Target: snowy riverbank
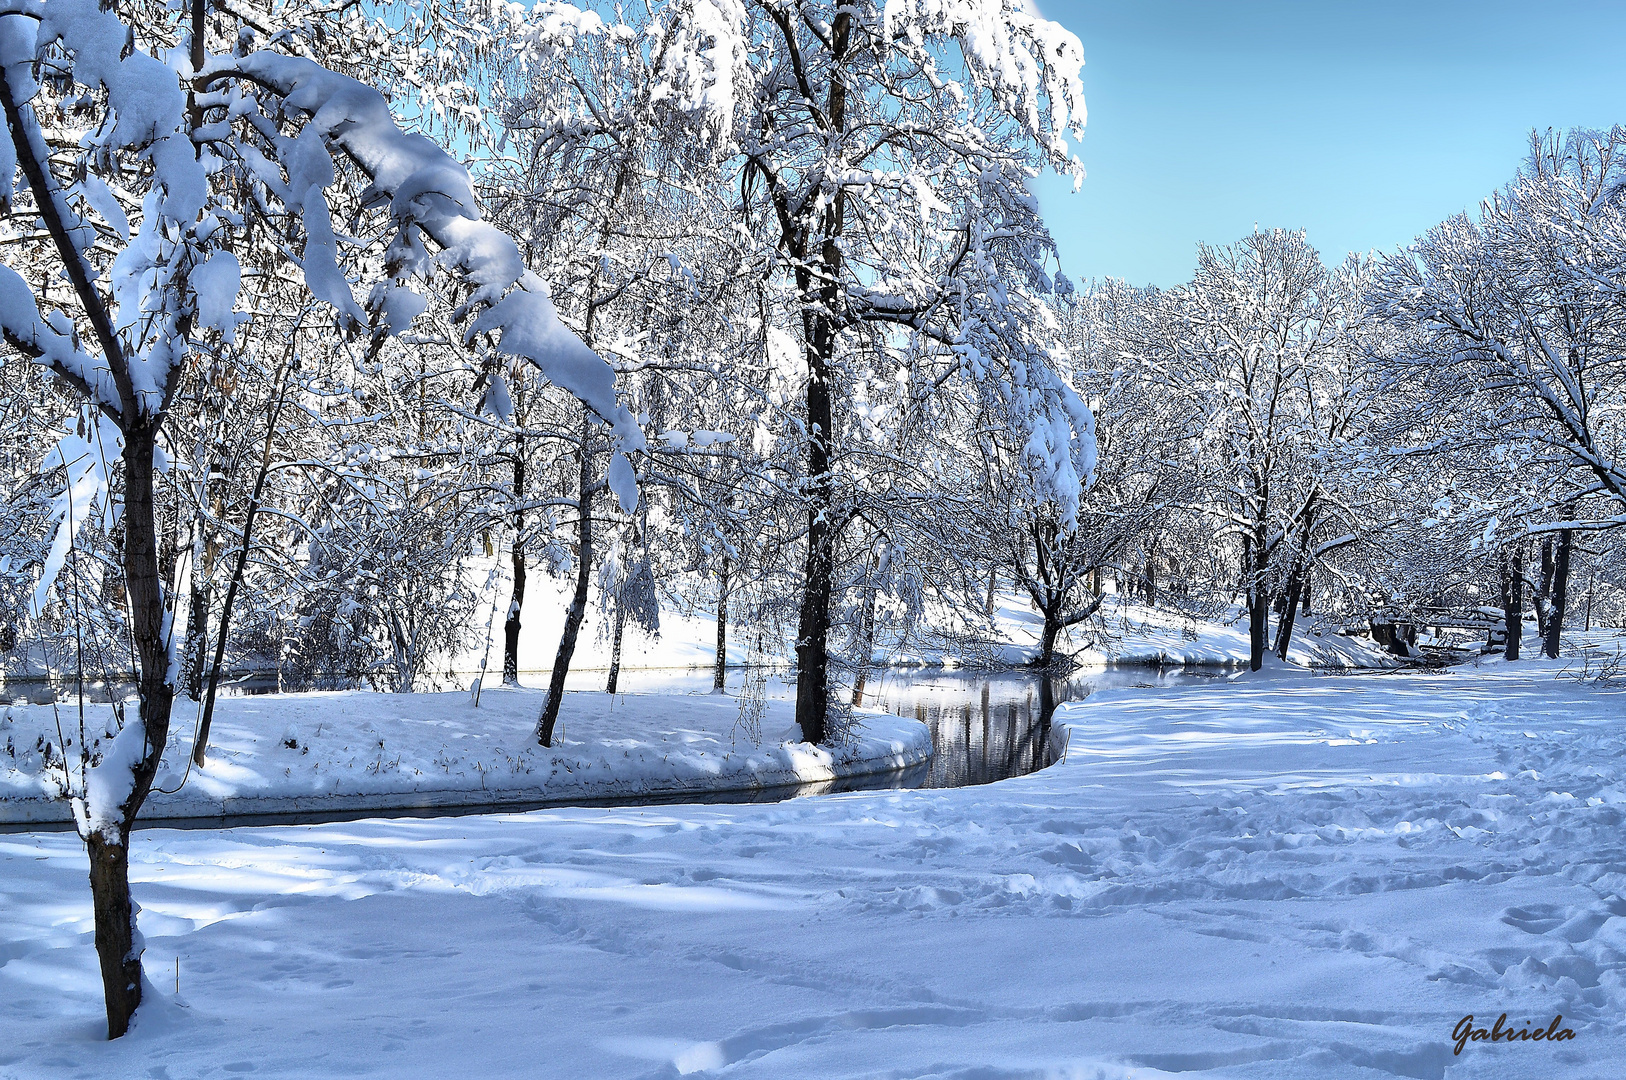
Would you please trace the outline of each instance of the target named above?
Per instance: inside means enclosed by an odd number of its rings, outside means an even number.
[[[359,691],[222,698],[217,705],[207,767],[186,772],[193,716],[183,707],[177,708],[174,738],[155,786],[175,793],[154,792],[141,814],[144,819],[217,818],[223,815],[344,812],[435,807],[490,807],[747,791],[784,785],[828,783],[920,765],[931,755],[930,731],[916,720],[861,710],[852,742],[834,750],[801,743],[789,701],[766,700],[755,732],[740,699],[721,695],[568,693],[553,748],[537,746],[533,733],[544,692],[496,688],[484,690],[477,709],[469,692],[399,695]],[[77,731],[77,712],[68,707],[11,705],[0,708],[0,823],[71,821],[66,804],[47,797],[51,777],[34,748],[40,737],[55,741],[59,722],[70,739]],[[87,724],[105,723],[105,705],[87,710]]]
[[[1060,712],[1071,739],[1065,761],[1037,774],[980,788],[839,794],[768,805],[546,810],[522,814],[201,832],[145,830],[133,841],[131,866],[154,990],[130,1038],[104,1044],[83,850],[71,833],[0,836],[0,1078],[72,1075],[440,1076],[653,1078],[686,1075],[889,1077],[1326,1078],[1598,1078],[1619,1075],[1626,1043],[1626,692],[1554,679],[1557,664],[1487,664],[1451,672],[1313,677],[1289,670],[1098,694]],[[1453,1045],[1452,1032],[1467,1014],[1488,1025],[1504,1012],[1516,1027],[1562,1019],[1572,1041]]]

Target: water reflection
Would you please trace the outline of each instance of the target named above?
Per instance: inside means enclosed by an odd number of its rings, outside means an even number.
[[[1068,677],[1047,679],[1029,673],[1006,673],[919,671],[890,672],[868,689],[865,705],[903,715],[913,715],[931,728],[935,751],[926,776],[918,786],[928,788],[975,786],[1037,771],[1051,764],[1050,738],[1054,711],[1062,703],[1080,700],[1101,689],[1130,686],[1150,687],[1181,677],[1178,673],[1144,669],[1076,673]]]

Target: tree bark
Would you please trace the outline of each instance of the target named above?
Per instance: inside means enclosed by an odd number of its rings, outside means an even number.
[[[1551,536],[1542,539],[1539,545],[1540,572],[1531,597],[1537,620],[1538,635],[1542,641],[1544,651],[1551,614],[1551,598],[1555,574],[1554,544]]]
[[[716,614],[716,643],[713,675],[714,679],[713,691],[720,693],[724,692],[726,686],[727,634],[731,580],[731,562],[726,554],[723,558],[719,579],[718,600]]]
[[[1302,570],[1296,570],[1290,579],[1285,605],[1279,621],[1275,652],[1279,659],[1286,661],[1299,603],[1300,593],[1302,589]]]
[[[1266,554],[1262,540],[1250,537],[1244,542],[1244,563],[1247,570],[1246,597],[1249,622],[1250,655],[1249,666],[1252,671],[1260,670],[1269,647],[1269,618],[1271,607],[1271,599],[1265,587]]]
[[[183,649],[183,660],[185,672],[185,692],[192,701],[201,701],[203,692],[203,677],[208,665],[208,636],[207,627],[210,602],[209,571],[200,565],[197,557],[207,546],[207,541],[200,541],[194,548],[194,557],[190,575],[192,584],[189,605],[187,633]]]
[[[606,684],[606,693],[613,696],[617,691],[620,671],[625,621],[625,608],[618,599],[615,606],[611,661]]]
[[[1503,551],[1500,569],[1502,604],[1504,612],[1506,642],[1504,656],[1509,661],[1519,660],[1522,629],[1523,553],[1516,548],[1511,552]]]
[[[118,843],[95,833],[88,839],[89,877],[93,899],[94,937],[103,982],[108,1039],[116,1039],[125,1034],[142,997],[142,971],[139,953],[135,949],[134,910],[128,880],[128,830]]]
[[[513,465],[513,499],[516,507],[513,515],[514,535],[511,548],[512,586],[511,598],[504,624],[504,650],[502,676],[504,685],[518,686],[518,648],[526,581],[526,566],[524,540],[524,516],[522,508],[525,484],[525,467],[522,448],[517,441]]]
[[[551,747],[566,678],[586,611],[592,564],[592,549],[590,419],[584,416],[580,452],[577,574],[575,588],[550,676],[549,691],[538,723],[537,738],[542,746]]]
[[[1550,659],[1558,659],[1561,644],[1561,634],[1567,609],[1567,597],[1573,545],[1573,530],[1565,529],[1560,532],[1555,554],[1551,596],[1544,642],[1544,653]]]
[[[131,617],[131,631],[140,670],[137,674],[139,713],[146,735],[146,754],[134,765],[131,794],[120,807],[121,821],[113,837],[97,831],[86,837],[95,922],[95,938],[102,974],[110,1040],[124,1035],[142,996],[140,954],[135,945],[134,912],[128,881],[128,838],[136,816],[149,791],[167,740],[175,689],[168,681],[168,650],[164,635],[165,613],[162,581],[159,573],[153,481],[156,428],[144,423],[128,426],[124,432],[125,528],[124,565]]]
[[[1062,600],[1058,598],[1046,604],[1043,610],[1043,621],[1040,653],[1036,665],[1045,673],[1044,678],[1048,679],[1048,673],[1054,664],[1055,658],[1056,641],[1062,628],[1061,619]]]
[[[1298,549],[1292,568],[1278,626],[1277,642],[1275,651],[1279,659],[1286,661],[1301,596],[1305,591],[1307,579],[1312,570],[1309,547],[1311,534],[1315,524],[1314,516],[1307,516],[1301,525]],[[1308,614],[1308,606],[1306,602],[1303,613]]]
[[[838,187],[821,217],[817,275],[805,263],[796,271],[802,299],[808,378],[806,414],[809,445],[807,462],[808,532],[803,594],[797,634],[797,683],[795,717],[805,741],[816,744],[828,741],[828,644],[835,535],[832,477],[830,471],[833,430],[831,388],[843,259],[840,240],[844,225],[845,187]],[[831,28],[831,67],[827,107],[828,124],[837,142],[845,131],[846,90],[842,70],[851,40],[852,14],[844,9],[838,13]]]

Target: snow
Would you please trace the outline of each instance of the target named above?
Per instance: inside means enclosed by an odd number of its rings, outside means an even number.
[[[148,745],[144,721],[130,709],[127,720],[120,727],[108,722],[105,734],[93,749],[91,761],[84,770],[82,818],[76,806],[74,818],[81,835],[88,837],[99,832],[107,843],[119,843],[125,816],[122,806],[130,800],[134,785],[134,770],[146,756]]]
[[[1219,621],[1190,617],[1167,607],[1154,607],[1110,597],[1101,610],[1101,623],[1107,633],[1075,633],[1075,637],[1093,636],[1094,642],[1074,655],[1077,661],[1087,666],[1112,664],[1245,666],[1248,662],[1250,649],[1245,610],[1234,605]],[[1297,666],[1319,668],[1396,668],[1404,663],[1364,637],[1345,636],[1328,629],[1317,629],[1306,620],[1299,621],[1290,640],[1288,659]],[[1272,621],[1272,642],[1276,627]]]
[[[1219,621],[1188,617],[1167,607],[1152,607],[1108,595],[1098,619],[1063,634],[1059,649],[1073,653],[1083,668],[1198,665],[1234,667],[1247,665],[1249,648],[1245,618],[1234,608]],[[979,630],[972,640],[951,630],[954,620],[932,605],[927,608],[924,625],[906,634],[878,621],[872,664],[901,668],[924,667],[974,668],[1017,667],[1037,657],[1043,622],[1025,599],[1003,590],[997,594],[992,633]],[[622,670],[709,669],[715,659],[715,605],[707,599],[689,611],[665,601],[660,614],[661,635],[657,639],[629,630],[624,639]],[[519,647],[521,670],[531,670],[552,660],[574,583],[565,579],[533,576],[528,583]],[[1341,668],[1393,668],[1404,664],[1367,639],[1315,632],[1302,620],[1295,631],[1289,659],[1299,666]],[[604,610],[596,592],[590,599],[590,616],[579,643],[572,671],[607,668],[611,653]],[[461,673],[479,672],[483,650],[488,671],[501,671],[503,640],[498,631],[454,659],[450,668]],[[764,634],[767,661],[788,663],[793,651],[794,624]],[[730,627],[727,662],[732,665],[763,661],[751,656],[751,642],[760,632]],[[491,579],[502,603],[511,588],[503,567]],[[489,564],[476,565],[470,580],[486,583]]]
[[[736,120],[736,85],[750,85],[748,18],[741,0],[695,0],[691,3],[671,5],[670,23],[664,28],[663,42],[654,67],[649,93],[651,102],[664,103],[696,117],[711,137],[730,149]]]
[[[122,454],[123,438],[116,425],[94,406],[83,406],[76,427],[65,435],[41,464],[42,474],[61,467],[66,471],[66,488],[54,498],[49,518],[56,529],[31,601],[31,609],[36,618],[44,610],[49,591],[64,567],[78,530],[88,521],[98,520],[110,526],[113,522],[112,478]]]
[[[1615,1076],[1626,1055],[1626,736],[1622,693],[1553,679],[1553,664],[1489,664],[1450,673],[1334,676],[1273,672],[1163,689],[1108,692],[1062,711],[1070,748],[1059,766],[982,788],[830,795],[773,805],[548,810],[525,814],[135,835],[131,861],[152,989],[130,1037],[105,1044],[83,852],[69,833],[0,836],[0,1076],[128,1075],[657,1077],[664,1076],[1275,1078]],[[1577,1034],[1567,1042],[1451,1045],[1463,1016],[1488,1027],[1503,1012],[1510,1026],[1561,1024]]]
[[[217,330],[228,344],[234,340],[236,326],[248,316],[237,316],[233,311],[241,284],[241,265],[235,255],[228,251],[217,251],[191,272],[190,283],[197,297],[197,322],[199,326]]]
[[[278,147],[290,170],[289,190],[296,202],[303,201],[307,231],[306,273],[313,292],[347,312],[354,303],[347,282],[327,280],[325,247],[332,233],[324,199],[305,196],[332,181],[331,163],[308,174],[299,164],[307,159],[299,144],[341,149],[373,180],[362,202],[386,202],[402,237],[391,249],[416,249],[415,232],[420,229],[441,247],[439,262],[456,270],[475,287],[459,313],[479,312],[465,331],[468,340],[487,332],[500,332],[502,351],[530,362],[554,383],[576,396],[614,427],[625,449],[643,449],[645,440],[630,412],[616,401],[614,370],[559,321],[544,282],[526,267],[514,240],[481,217],[468,171],[426,137],[401,130],[378,90],[303,58],[258,51],[242,58],[218,57],[207,70],[217,78],[243,76],[280,94],[289,106],[311,117],[292,148]],[[320,270],[313,281],[311,242],[318,244]]]
[[[177,703],[172,740],[142,815],[145,819],[446,806],[481,806],[747,790],[790,784],[815,784],[918,765],[930,758],[930,734],[924,723],[883,713],[859,712],[860,732],[850,744],[833,750],[801,743],[790,701],[770,701],[754,734],[739,700],[713,695],[567,693],[553,747],[538,746],[533,735],[545,692],[487,686],[476,707],[469,692],[397,695],[359,691],[222,698],[216,702],[207,766],[187,771],[192,726],[184,698]],[[69,809],[50,799],[53,775],[35,759],[17,761],[0,753],[0,822],[63,821]],[[107,790],[108,777],[125,777],[142,749],[143,733],[133,716],[88,782],[91,827],[100,827],[127,792]],[[56,710],[51,706],[10,705],[0,712],[0,745],[33,746],[39,736],[56,738]],[[87,706],[90,723],[107,723],[108,706]]]

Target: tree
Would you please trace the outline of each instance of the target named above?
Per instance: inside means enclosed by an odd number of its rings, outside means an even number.
[[[1276,595],[1283,591],[1293,545],[1288,538],[1304,533],[1316,504],[1312,489],[1293,492],[1293,469],[1307,460],[1312,400],[1311,372],[1334,346],[1338,315],[1324,266],[1301,232],[1257,231],[1228,247],[1199,246],[1199,266],[1193,281],[1165,295],[1155,344],[1161,376],[1186,408],[1204,419],[1197,464],[1208,487],[1205,501],[1222,524],[1221,536],[1236,541],[1249,630],[1251,669],[1258,670],[1269,647],[1269,618]]]
[[[1437,226],[1404,252],[1386,258],[1373,295],[1374,306],[1386,317],[1418,328],[1417,348],[1399,360],[1415,377],[1441,389],[1434,425],[1448,439],[1488,454],[1518,448],[1520,484],[1530,492],[1508,511],[1530,534],[1545,537],[1537,595],[1546,655],[1558,656],[1558,634],[1567,614],[1569,568],[1577,533],[1610,530],[1626,523],[1626,311],[1626,293],[1619,281],[1626,260],[1626,128],[1532,135],[1530,156],[1517,179],[1482,205],[1477,223],[1460,214]]]
[[[615,401],[613,371],[556,321],[545,285],[524,267],[514,243],[481,218],[466,171],[426,138],[399,130],[380,92],[307,59],[262,51],[212,59],[195,36],[190,77],[128,44],[162,24],[131,25],[89,0],[48,0],[40,5],[0,16],[0,96],[11,140],[0,162],[7,184],[18,169],[74,295],[69,310],[41,315],[34,289],[11,267],[0,268],[0,325],[7,343],[42,366],[89,403],[100,479],[74,490],[69,507],[118,488],[123,587],[136,660],[139,704],[61,759],[61,783],[88,851],[110,1038],[121,1036],[141,999],[143,982],[128,880],[128,842],[167,742],[174,686],[170,607],[159,566],[157,492],[161,437],[190,358],[234,337],[242,320],[235,308],[244,262],[233,249],[302,238],[304,285],[334,310],[341,328],[379,340],[406,327],[425,305],[411,284],[446,266],[469,288],[459,314],[470,318],[468,334],[500,338],[500,350],[529,361],[611,423],[627,450],[643,442],[632,416]],[[367,185],[363,201],[387,268],[363,308],[337,265],[338,242],[324,189],[340,182]],[[75,83],[89,93],[72,99],[76,115],[90,114],[90,136],[59,162],[43,137],[38,111],[63,112]],[[142,213],[127,242],[105,193],[111,183],[142,188]],[[611,476],[627,499],[636,498],[623,459]],[[36,57],[49,78],[44,88],[32,76]],[[200,5],[191,12],[194,32],[206,23]],[[54,578],[61,564],[46,563],[44,578]]]

